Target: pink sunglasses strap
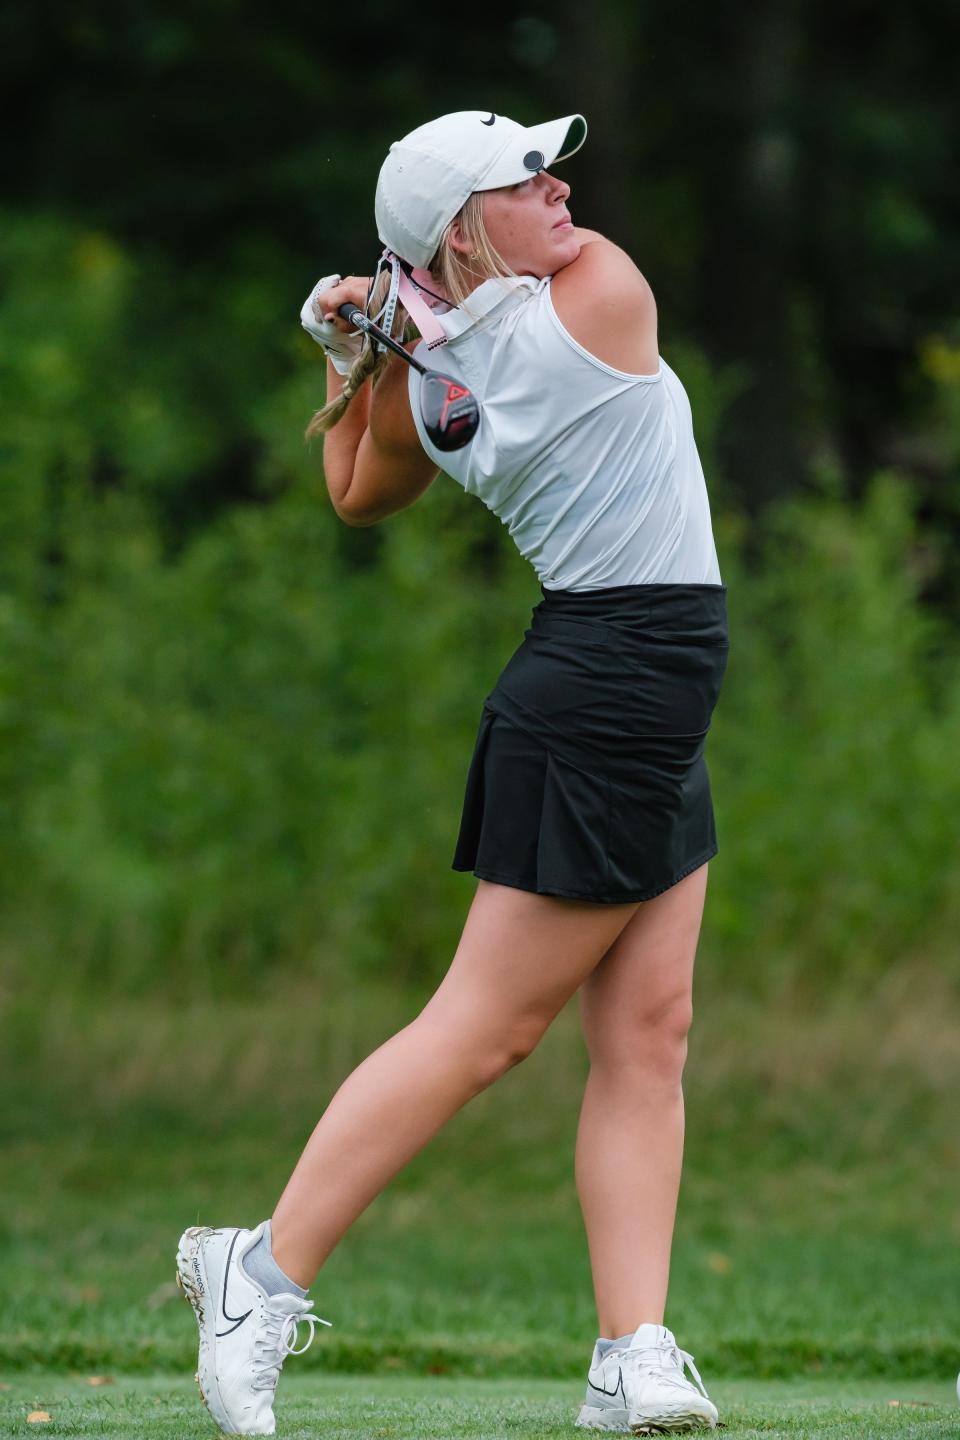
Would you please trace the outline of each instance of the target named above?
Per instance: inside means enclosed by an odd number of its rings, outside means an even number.
[[[417,328],[428,349],[434,349],[447,343],[449,337],[437,318],[421,295],[416,283],[418,276],[424,284],[429,277],[422,271],[413,270],[413,283],[399,264],[399,260],[393,252],[386,250],[384,255],[399,272],[398,296]]]

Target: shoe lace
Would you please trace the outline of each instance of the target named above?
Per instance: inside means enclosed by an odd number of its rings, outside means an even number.
[[[288,1354],[303,1354],[313,1341],[317,1324],[332,1326],[331,1322],[311,1313],[274,1311],[267,1308],[264,1313],[254,1348],[253,1363],[255,1377],[251,1384],[251,1389],[276,1390],[280,1370]],[[297,1349],[298,1327],[301,1322],[309,1325],[309,1333],[304,1345]]]
[[[675,1384],[690,1385],[684,1374],[684,1366],[688,1367],[702,1395],[709,1400],[708,1395],[692,1356],[670,1341],[662,1341],[655,1344],[632,1347],[626,1347],[622,1353],[623,1361],[634,1366],[639,1372],[653,1374],[662,1379]],[[664,1374],[664,1358],[671,1362],[677,1372],[674,1376]]]

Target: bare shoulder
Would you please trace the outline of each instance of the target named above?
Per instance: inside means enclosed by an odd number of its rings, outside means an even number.
[[[655,374],[659,367],[656,304],[650,284],[625,250],[595,232],[577,230],[582,242],[578,257],[553,275],[550,285],[551,298],[560,324],[579,345],[608,365],[631,374]]]

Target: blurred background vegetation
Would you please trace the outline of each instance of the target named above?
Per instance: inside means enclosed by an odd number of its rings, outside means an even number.
[[[591,127],[585,147],[563,166],[573,217],[629,249],[658,296],[661,350],[689,389],[730,605],[733,650],[709,750],[720,834],[699,959],[703,1082],[696,1096],[689,1256],[719,1254],[709,1284],[749,1254],[751,1285],[763,1286],[765,1234],[789,1213],[797,1278],[817,1273],[806,1225],[826,1276],[842,1224],[863,1238],[862,1303],[885,1252],[920,1286],[906,1339],[939,1365],[941,1340],[919,1339],[939,1271],[906,1218],[910,1206],[956,1240],[960,1150],[951,1130],[960,1012],[960,658],[960,217],[956,7],[779,0],[728,10],[656,0],[423,15],[376,2],[324,15],[284,0],[259,9],[222,1],[8,6],[0,21],[0,74],[14,124],[0,134],[0,957],[9,1154],[22,1199],[6,1213],[12,1240],[31,1235],[25,1295],[50,1226],[70,1228],[84,1195],[112,1207],[111,1177],[144,1134],[193,1136],[190,1100],[218,1077],[241,1106],[261,1092],[229,1055],[241,995],[259,1018],[253,1075],[283,1103],[290,1161],[346,1066],[407,1019],[448,965],[475,882],[448,869],[481,700],[519,640],[540,588],[492,516],[442,477],[413,508],[367,531],[345,528],[328,506],[319,447],[305,448],[302,428],[323,397],[322,357],[297,322],[303,297],[321,273],[369,273],[380,250],[372,210],[376,173],[391,140],[446,110],[490,108],[527,124],[580,110]],[[411,1174],[440,1203],[444,1163],[491,1165],[522,1213],[531,1198],[478,1121],[462,1117]],[[144,1215],[146,1174],[128,1169],[130,1227],[153,1227],[148,1272],[195,1201],[188,1187]],[[553,1156],[573,1102],[565,1064],[533,1056],[550,1080],[522,1112],[563,1115],[524,1142]],[[302,1094],[286,1070],[291,1014],[300,1006],[333,1051]],[[721,1182],[759,1174],[753,1232],[710,1242],[731,1197]],[[70,1134],[54,1212],[38,1206],[37,1137]],[[794,1284],[786,1272],[740,1323],[762,1345]],[[202,1183],[219,1224],[241,1162],[226,1149]],[[829,1309],[787,1339],[829,1354]],[[202,1015],[220,1027],[208,1067],[196,1066]],[[731,1335],[720,1300],[707,1326],[718,1356]],[[382,1255],[370,1252],[370,1306],[381,1304]],[[880,1355],[895,1301],[867,1324]],[[693,1269],[677,1282],[694,1310],[704,1282]],[[279,1166],[251,1200],[264,1206],[285,1178]],[[369,992],[383,1027],[356,1019]],[[564,1188],[555,1202],[569,1221],[576,1198]],[[876,1206],[856,1188],[869,1173]]]

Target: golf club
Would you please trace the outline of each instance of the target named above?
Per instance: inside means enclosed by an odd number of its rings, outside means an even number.
[[[420,391],[420,408],[425,430],[432,444],[440,451],[452,451],[463,447],[474,437],[479,424],[479,406],[471,391],[463,383],[440,371],[427,368],[418,361],[399,343],[372,321],[353,302],[346,302],[337,308],[339,315],[355,328],[365,331],[404,359],[423,376]]]

